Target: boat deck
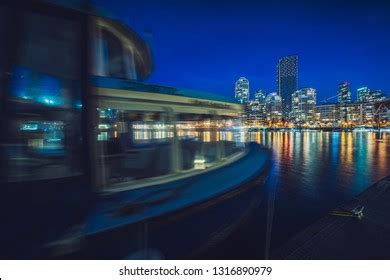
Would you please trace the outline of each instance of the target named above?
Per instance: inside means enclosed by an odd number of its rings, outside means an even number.
[[[273,259],[390,259],[390,177],[386,177],[373,185],[365,191],[347,203],[336,209],[301,232],[273,254]],[[343,213],[352,213],[353,209],[360,208],[364,206],[363,216],[360,220],[357,216],[340,215],[333,215]]]

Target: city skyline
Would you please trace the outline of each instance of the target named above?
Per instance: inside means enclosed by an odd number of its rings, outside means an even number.
[[[297,90],[292,93],[294,93],[297,91],[308,88],[312,88],[316,90],[318,95],[317,102],[319,104],[333,104],[340,103],[338,99],[339,99],[339,86],[343,84],[347,83],[348,85],[350,96],[350,102],[357,102],[362,101],[359,96],[360,96],[362,89],[365,93],[368,89],[368,91],[373,93],[378,92],[386,98],[390,98],[390,97],[387,93],[382,91],[382,89],[378,88],[373,88],[368,85],[365,85],[359,88],[355,86],[351,85],[349,81],[341,81],[335,85],[335,90],[333,95],[326,98],[322,98],[321,93],[319,96],[317,89],[309,85],[301,87],[297,87]],[[258,91],[260,91],[267,96],[267,95],[275,93],[275,92],[279,94],[277,90],[266,91],[262,88],[253,88],[251,85],[248,90],[248,94],[247,99],[248,101],[252,101],[256,99],[256,95]],[[250,80],[243,76],[236,79],[235,83],[241,79],[246,79],[250,84]],[[235,97],[236,94],[234,90],[231,94]],[[354,91],[350,88],[356,88]]]
[[[247,127],[256,128],[267,126],[272,127],[277,126],[281,127],[302,126],[302,125],[313,128],[322,127],[350,127],[354,125],[366,125],[371,126],[375,123],[388,120],[389,116],[383,115],[382,109],[378,109],[381,105],[376,106],[375,103],[384,101],[387,99],[380,89],[371,89],[366,86],[357,89],[355,97],[353,99],[349,81],[345,81],[338,84],[337,94],[331,97],[317,103],[317,93],[315,88],[309,87],[304,87],[298,88],[298,56],[294,55],[281,57],[277,65],[276,79],[277,83],[277,92],[266,93],[263,89],[257,89],[252,97],[250,94],[250,81],[244,77],[240,77],[235,83],[235,87],[234,96],[237,103],[244,104],[244,110],[241,117]]]

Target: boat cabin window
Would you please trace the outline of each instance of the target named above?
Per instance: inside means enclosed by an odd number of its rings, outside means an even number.
[[[124,57],[125,53],[120,40],[114,35],[110,32],[102,29],[102,37],[103,45],[104,59],[106,62],[106,72],[109,76],[121,78],[125,78],[126,76],[124,62]]]
[[[5,106],[6,112],[4,116],[6,120],[1,141],[1,149],[6,161],[3,179],[10,182],[59,178],[82,174],[81,127],[80,68],[80,26],[76,18],[61,18],[57,16],[27,11],[20,11],[20,26],[17,32],[18,36],[10,71],[10,78],[5,86],[7,90]]]
[[[170,154],[172,153],[173,126],[166,112],[154,112],[134,110],[134,111],[107,108],[105,109],[99,109],[99,122],[97,139],[102,151],[102,170],[104,170],[105,180],[109,185],[126,181],[130,181],[161,176],[170,173],[172,163]]]
[[[240,138],[238,132],[232,129],[233,123],[237,120],[227,117],[218,117],[212,114],[178,114],[176,123],[178,136],[180,140],[182,158],[182,169],[206,169],[212,167],[220,161],[242,151],[243,147],[243,142]]]
[[[139,106],[135,103],[126,105],[118,103],[120,110],[114,106],[98,109],[99,121],[97,138],[101,153],[100,167],[104,178],[102,178],[104,187],[135,187],[144,184],[155,184],[171,178],[175,178],[189,173],[208,169],[221,164],[232,156],[243,151],[244,145],[237,136],[237,132],[232,130],[234,120],[230,118],[217,117],[211,113],[176,113],[169,106],[165,107],[145,104]],[[145,109],[137,109],[143,105]]]
[[[121,78],[131,80],[136,80],[143,79],[145,75],[143,67],[145,63],[142,60],[136,45],[128,35],[123,34],[116,28],[112,26],[109,22],[99,18],[97,18],[95,22],[94,32],[94,49],[92,73],[93,75],[117,78]]]

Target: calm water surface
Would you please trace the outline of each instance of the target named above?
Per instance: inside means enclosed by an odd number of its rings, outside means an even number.
[[[337,206],[347,201],[364,190],[379,179],[390,175],[390,134],[382,133],[382,141],[377,141],[375,132],[326,132],[315,131],[311,132],[256,132],[248,135],[248,140],[257,142],[273,150],[273,166],[268,180],[264,188],[264,202],[249,225],[246,225],[214,251],[209,253],[208,258],[265,258],[266,231],[270,232],[268,241],[271,251],[281,246],[293,236]],[[267,219],[273,216],[271,226],[267,226]],[[271,210],[274,215],[269,215]]]

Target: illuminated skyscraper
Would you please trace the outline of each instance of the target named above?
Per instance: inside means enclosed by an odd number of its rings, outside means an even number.
[[[261,90],[257,90],[255,94],[255,100],[258,100],[260,103],[265,102],[266,96],[265,92],[264,91],[260,89]]]
[[[249,97],[249,82],[245,77],[241,77],[236,81],[235,86],[235,97],[238,102],[242,104],[244,104],[248,103]]]
[[[338,85],[338,103],[343,104],[347,103],[351,103],[351,94],[349,86],[349,82],[343,82]]]
[[[349,82],[343,82],[338,85],[338,100],[340,113],[340,117],[342,121],[349,121],[350,117],[349,110],[350,112],[350,107],[347,105],[351,103],[351,92],[349,86]]]
[[[257,99],[254,100],[250,100],[246,105],[246,125],[248,125],[250,127],[255,127],[259,126],[261,122],[260,115],[260,105]]]
[[[274,123],[278,122],[282,120],[282,98],[275,92],[268,94],[266,98],[266,107],[267,117],[267,121]]]
[[[368,102],[370,99],[370,91],[368,87],[364,87],[357,89],[357,98],[359,102]]]
[[[265,122],[266,120],[266,95],[264,91],[262,90],[258,90],[255,94],[255,101],[259,102],[258,103],[258,112],[259,118],[261,122]]]
[[[374,106],[373,101],[373,96],[369,88],[367,87],[363,87],[358,89],[357,90],[357,95],[359,110],[359,117],[358,121],[361,125],[362,124],[369,122],[373,120],[373,110]]]
[[[387,98],[383,95],[381,90],[372,90],[371,92],[370,90],[371,97],[372,95],[372,101],[375,102],[382,101],[386,99]]]
[[[303,88],[298,90],[292,94],[292,120],[297,123],[304,122],[311,122],[315,121],[315,117],[316,95],[316,90],[312,88]]]
[[[283,118],[288,119],[291,111],[291,97],[293,93],[297,90],[298,66],[298,57],[295,55],[291,56],[287,56],[280,59],[277,68],[277,72],[278,94],[282,99],[282,104]]]

